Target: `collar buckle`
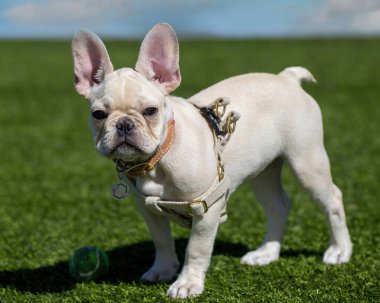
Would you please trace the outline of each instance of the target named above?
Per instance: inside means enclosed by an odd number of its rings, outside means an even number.
[[[143,163],[140,163],[131,167],[127,168],[124,172],[128,178],[133,179],[134,179],[138,176],[145,176],[148,172],[154,168],[154,166],[147,162]]]

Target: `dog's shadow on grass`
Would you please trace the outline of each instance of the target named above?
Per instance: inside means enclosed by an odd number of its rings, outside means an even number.
[[[13,288],[22,292],[29,292],[34,294],[45,293],[60,293],[74,288],[78,282],[69,275],[68,260],[49,266],[45,266],[34,269],[21,269],[10,271],[0,271],[0,287]],[[109,284],[130,283],[134,282],[139,283],[140,276],[147,270],[148,270],[154,259],[154,247],[152,241],[147,241],[116,248],[107,252],[110,263],[108,274],[103,278],[95,282]],[[213,255],[223,255],[241,258],[249,249],[245,245],[216,240],[214,247]],[[299,257],[300,255],[309,256],[319,256],[319,253],[315,252],[302,250],[303,251],[286,251],[281,255],[288,258]],[[176,251],[182,264],[188,239],[178,239],[176,242]]]
[[[49,266],[45,266],[34,269],[19,269],[11,271],[0,271],[0,287],[13,288],[22,292],[28,292],[36,294],[41,293],[60,293],[74,288],[78,282],[77,282],[70,276],[68,266],[68,260]],[[95,282],[106,283],[113,284],[139,282],[140,277],[150,266],[154,259],[154,247],[151,241],[145,241],[107,251],[110,263],[108,274],[103,278]],[[228,256],[239,257],[248,249],[243,245],[220,241],[215,242],[213,255],[223,254]],[[182,263],[188,239],[178,239],[176,242],[176,250]]]

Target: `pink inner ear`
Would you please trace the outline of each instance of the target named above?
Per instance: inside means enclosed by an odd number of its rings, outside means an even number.
[[[94,84],[98,84],[103,81],[106,74],[113,71],[112,63],[111,63],[106,49],[103,43],[96,35],[91,32],[82,30],[82,31],[77,32],[73,39],[72,46],[72,50],[74,61],[75,85],[78,92],[83,95],[87,96],[91,88]]]
[[[166,82],[171,82],[172,80],[172,76],[169,69],[166,68],[161,64],[155,60],[151,60],[152,67],[154,74],[152,80],[157,80],[161,83]]]
[[[161,90],[166,94],[167,94],[175,90],[179,85],[181,78],[178,63],[179,56],[178,51],[178,42],[175,34],[171,27],[166,24],[158,24],[147,34],[141,46],[138,60],[136,64],[136,70],[145,76],[149,80],[153,81],[158,84]]]
[[[169,68],[164,66],[155,60],[151,60],[151,64],[153,72],[152,81],[156,81],[160,84],[169,92],[173,91],[179,86],[180,80],[180,73],[178,68],[173,67]]]
[[[77,84],[81,85],[81,82],[85,82],[82,84],[91,86],[95,83],[99,83],[103,79],[100,79],[101,75],[99,74],[103,71],[100,70],[101,64],[100,54],[90,46],[86,50],[82,50],[82,56],[79,51],[75,56],[77,60],[78,65],[75,69],[75,75],[78,80]]]

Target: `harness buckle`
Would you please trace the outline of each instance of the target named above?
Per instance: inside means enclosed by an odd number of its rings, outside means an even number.
[[[193,208],[192,210],[192,205],[199,204],[201,204],[203,206],[204,212],[202,213],[206,213],[208,211],[208,207],[206,201],[202,200],[195,200],[188,203],[188,213],[190,217],[194,217]]]

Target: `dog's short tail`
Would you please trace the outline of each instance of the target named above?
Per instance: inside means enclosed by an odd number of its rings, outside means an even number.
[[[299,83],[299,84],[303,82],[303,81],[316,83],[317,82],[313,75],[305,68],[303,67],[298,66],[296,67],[289,67],[280,72],[279,75],[287,78],[293,81],[295,81]]]

